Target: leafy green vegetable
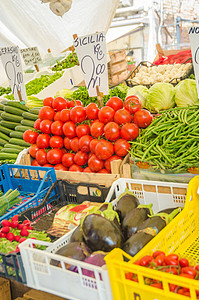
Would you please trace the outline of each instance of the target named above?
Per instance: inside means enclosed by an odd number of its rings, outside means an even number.
[[[69,89],[63,89],[59,91],[53,96],[55,97],[59,97],[59,96],[68,99],[66,98],[70,98],[73,93],[74,92]]]
[[[175,90],[175,101],[177,106],[182,107],[197,105],[199,104],[197,91],[196,82],[195,80],[191,79],[186,79],[181,81],[176,85]]]
[[[135,95],[135,96],[139,97],[140,101],[141,101],[142,107],[145,107],[146,100],[148,96],[149,91],[147,87],[142,85],[136,85],[138,86],[134,86],[134,87],[129,89],[127,93],[127,97],[131,95]]]
[[[9,86],[8,88],[0,87],[0,96],[4,94],[8,94],[11,93],[11,89]]]
[[[74,53],[69,54],[66,59],[65,59],[60,62],[57,61],[57,64],[51,69],[54,71],[61,71],[61,70],[73,67],[79,63],[78,60],[77,55],[74,51]]]

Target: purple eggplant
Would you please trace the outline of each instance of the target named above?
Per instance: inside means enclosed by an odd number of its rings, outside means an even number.
[[[71,236],[70,241],[71,242],[84,242],[83,232],[81,228],[81,225],[79,225],[74,231]]]
[[[128,213],[139,205],[139,202],[137,198],[131,192],[127,190],[125,193],[121,194],[119,198],[117,203],[116,210],[119,216],[121,223],[122,221]]]

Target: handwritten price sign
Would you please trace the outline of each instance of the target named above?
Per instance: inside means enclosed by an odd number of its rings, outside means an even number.
[[[23,79],[23,74],[22,70],[20,52],[18,47],[16,46],[9,46],[11,47],[6,47],[0,48],[0,56],[7,76],[14,96],[15,100],[20,100],[20,96],[18,95],[21,95],[22,100],[27,100],[27,98],[25,86]]]
[[[74,46],[76,50],[78,58],[84,77],[87,89],[90,97],[97,96],[97,92],[96,87],[99,86],[99,91],[106,95],[108,94],[108,73],[107,68],[106,45],[106,39],[104,33],[100,32],[102,33],[97,33],[80,37],[76,37],[74,41]]]
[[[192,54],[193,64],[196,81],[198,96],[199,98],[199,27],[191,27],[189,30],[189,37],[191,46],[191,50]]]
[[[40,62],[42,61],[40,54],[37,47],[32,47],[30,48],[25,48],[20,50],[21,53],[24,60],[24,63],[29,66],[34,65],[35,65]]]

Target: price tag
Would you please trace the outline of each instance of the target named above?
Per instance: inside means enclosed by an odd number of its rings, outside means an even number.
[[[199,98],[199,27],[191,27],[189,30],[189,36],[191,47],[192,57],[194,70],[196,82],[198,95]]]
[[[10,46],[8,47],[4,47],[0,48],[0,56],[7,76],[11,87],[12,92],[14,96],[15,100],[27,100],[26,90],[25,87],[22,68],[19,47],[17,46]]]
[[[40,62],[42,61],[40,54],[37,47],[33,47],[29,48],[25,48],[20,50],[21,53],[25,64],[26,65],[28,66],[35,65]]]
[[[108,73],[107,68],[106,45],[106,38],[103,32],[93,34],[74,38],[74,44],[73,42],[78,57],[79,63],[81,67],[82,72],[83,72],[86,85],[90,97],[97,96],[97,92],[96,87],[99,86],[99,91],[105,95],[109,94],[108,93]]]

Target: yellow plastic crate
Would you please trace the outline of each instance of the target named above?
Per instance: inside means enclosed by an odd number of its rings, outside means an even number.
[[[117,248],[111,251],[105,258],[108,269],[111,285],[114,300],[156,300],[193,299],[197,299],[196,290],[199,291],[199,281],[186,278],[150,269],[140,266],[132,264],[132,263],[148,254],[151,255],[156,250],[161,250],[168,254],[171,253],[176,253],[181,257],[185,257],[195,265],[199,263],[199,176],[196,176],[189,182],[186,200],[185,207],[181,213],[154,238],[134,257],[129,256],[122,250]],[[173,284],[190,289],[191,298],[178,294],[169,291],[169,284]],[[163,285],[163,290],[146,285],[144,281],[145,278],[149,278],[162,281]],[[138,277],[138,283],[125,278],[125,274],[130,272],[136,274]]]

